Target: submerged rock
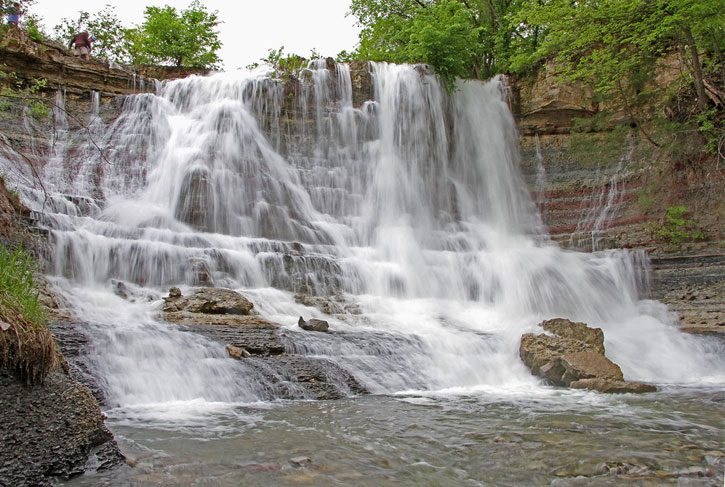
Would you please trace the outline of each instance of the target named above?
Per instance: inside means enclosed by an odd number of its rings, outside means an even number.
[[[526,334],[522,336],[519,350],[521,359],[531,370],[533,374],[543,378],[555,385],[583,389],[589,389],[607,393],[642,392],[652,392],[657,389],[652,385],[625,381],[620,367],[605,356],[604,339],[602,330],[598,328],[590,328],[584,323],[574,322],[564,319],[554,319],[541,322],[542,329],[551,334]]]
[[[654,385],[637,382],[618,380],[595,378],[581,379],[570,383],[569,387],[576,389],[587,389],[607,393],[635,393],[656,392],[656,388]]]
[[[306,321],[300,316],[298,323],[299,327],[307,331],[326,332],[329,328],[329,323],[326,321],[312,318],[312,319]]]
[[[314,296],[303,294],[296,294],[295,301],[306,306],[314,307],[326,314],[331,315],[336,315],[339,319],[346,315],[359,315],[362,313],[359,305],[349,302],[343,295],[325,296]]]

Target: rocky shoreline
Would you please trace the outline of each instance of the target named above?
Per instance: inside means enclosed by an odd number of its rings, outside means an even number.
[[[45,486],[56,485],[55,478],[67,479],[85,472],[90,461],[97,471],[108,470],[125,462],[111,432],[104,425],[104,418],[95,399],[89,390],[62,369],[50,373],[46,378],[43,385],[29,387],[14,378],[0,373],[0,408],[3,412],[3,419],[0,423],[0,486]]]

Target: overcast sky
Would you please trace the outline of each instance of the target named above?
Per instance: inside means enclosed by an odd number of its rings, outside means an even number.
[[[222,46],[219,52],[225,69],[230,70],[246,66],[266,56],[269,50],[285,46],[285,53],[294,53],[308,57],[312,48],[324,56],[334,56],[342,50],[351,51],[356,45],[359,28],[354,25],[355,19],[346,15],[350,0],[201,0],[209,11],[217,10],[219,18],[223,22],[219,27]],[[159,6],[170,5],[180,10],[186,8],[192,0],[115,0],[95,2],[69,2],[57,0],[37,0],[29,11],[40,16],[47,32],[51,33],[62,18],[77,18],[81,9],[94,13],[111,4],[124,25],[130,26],[142,23],[145,7],[151,5]]]

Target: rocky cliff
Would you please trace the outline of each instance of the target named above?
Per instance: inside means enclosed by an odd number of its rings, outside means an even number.
[[[562,84],[553,73],[553,66],[549,65],[531,77],[511,79],[512,104],[517,117],[521,135],[522,169],[553,240],[563,246],[588,251],[615,248],[645,249],[651,257],[651,288],[646,291],[651,297],[667,302],[679,315],[684,328],[690,331],[716,333],[725,332],[725,296],[721,284],[725,279],[725,166],[721,158],[701,156],[694,162],[674,151],[654,146],[624,122],[624,115],[615,113],[608,118],[608,125],[587,122],[612,107],[596,102],[590,89],[576,84]],[[664,223],[669,207],[682,206],[688,208],[687,217],[706,238],[678,243],[670,241],[658,225]],[[653,77],[653,82],[666,86],[675,83],[683,70],[676,58],[665,60]],[[663,110],[662,104],[653,109]]]

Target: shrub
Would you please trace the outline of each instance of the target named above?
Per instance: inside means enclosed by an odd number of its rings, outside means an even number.
[[[693,220],[686,219],[686,216],[689,211],[686,206],[674,205],[669,207],[665,216],[665,223],[661,223],[649,222],[647,227],[653,239],[673,245],[678,246],[686,241],[701,240],[706,240],[706,235],[699,228],[698,224]]]

